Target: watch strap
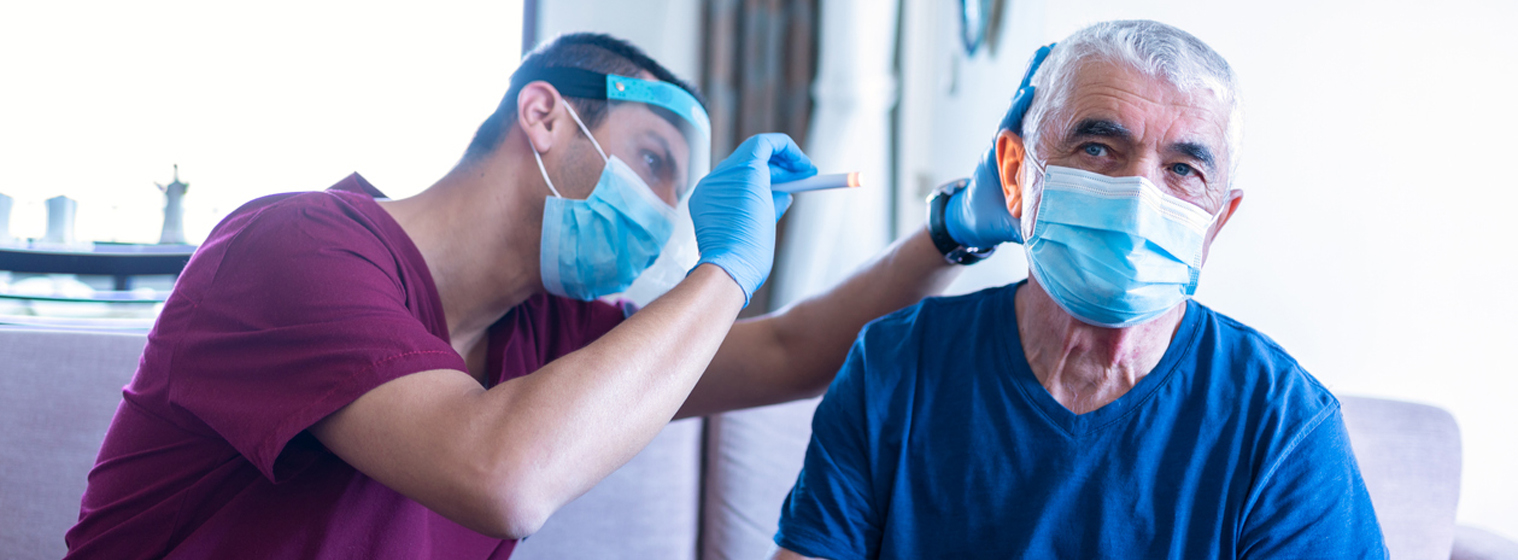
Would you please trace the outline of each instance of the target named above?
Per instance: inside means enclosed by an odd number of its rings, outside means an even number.
[[[954,240],[948,231],[946,217],[948,205],[954,194],[964,189],[969,179],[958,179],[947,183],[934,190],[928,201],[928,230],[930,238],[935,246],[948,262],[956,264],[966,265],[978,262],[994,253],[995,247],[983,248],[967,247]]]

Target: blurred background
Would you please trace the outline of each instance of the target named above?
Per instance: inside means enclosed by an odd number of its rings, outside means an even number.
[[[47,200],[61,195],[77,201],[72,247],[158,244],[166,202],[160,188],[177,178],[190,185],[182,203],[184,245],[198,245],[220,218],[250,199],[272,193],[325,188],[356,170],[396,199],[419,192],[448,170],[503,93],[522,51],[561,32],[591,30],[626,37],[707,92],[718,158],[748,134],[779,130],[795,135],[824,172],[862,170],[873,179],[866,189],[802,195],[784,221],[775,273],[755,309],[772,309],[830,286],[892,240],[923,226],[925,194],[939,183],[968,175],[989,141],[1032,51],[1091,22],[1142,17],[1171,23],[1202,38],[1229,60],[1243,83],[1246,141],[1235,186],[1246,191],[1244,203],[1215,246],[1196,299],[1273,337],[1332,391],[1430,403],[1452,411],[1464,432],[1464,478],[1459,521],[1518,538],[1518,339],[1518,233],[1513,232],[1518,119],[1511,102],[1518,80],[1518,3],[1509,0],[1216,2],[1199,0],[641,0],[436,1],[432,2],[276,1],[237,5],[157,0],[131,3],[91,1],[0,4],[0,188],[0,247],[29,247],[47,238]],[[146,275],[127,284],[105,277],[0,273],[0,316],[16,320],[61,315],[129,318],[122,328],[142,328],[174,277]],[[969,268],[952,290],[958,294],[1026,277],[1021,250],[1006,246],[992,260]],[[97,290],[73,297],[97,308],[69,307],[69,298],[32,291],[41,282]],[[118,311],[108,295],[133,290],[136,311]]]

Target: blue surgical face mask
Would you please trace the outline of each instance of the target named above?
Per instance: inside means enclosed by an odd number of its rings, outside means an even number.
[[[1031,272],[1056,303],[1077,319],[1092,325],[1113,328],[1133,326],[1154,319],[1194,295],[1202,266],[1206,236],[1215,216],[1190,203],[1167,194],[1144,177],[1110,177],[1073,168],[1050,166],[1045,171],[1042,193],[1025,246]]]
[[[536,148],[532,148],[539,168],[553,195],[545,200],[540,251],[540,268],[543,284],[550,293],[585,301],[623,291],[654,262],[671,235],[675,210],[656,195],[641,177],[616,156],[607,156],[571,106],[566,103],[565,107],[607,163],[587,200],[566,199],[561,196],[548,176]]]

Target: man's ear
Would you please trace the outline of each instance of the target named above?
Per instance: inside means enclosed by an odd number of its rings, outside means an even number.
[[[1210,247],[1223,228],[1240,205],[1243,199],[1244,193],[1242,189],[1233,189],[1228,193],[1228,197],[1224,202],[1221,214],[1218,218],[1216,223],[1209,232],[1204,244],[1204,255],[1203,257],[1204,263],[1210,251]]]
[[[517,120],[531,145],[540,153],[546,153],[552,148],[554,141],[554,129],[557,124],[556,115],[560,104],[564,102],[555,89],[545,81],[533,81],[523,86],[518,95]]]
[[[1020,184],[1021,176],[1020,172],[1026,156],[1026,152],[1022,138],[1010,130],[1004,129],[997,136],[996,147],[997,165],[1001,181],[1001,185],[1008,209],[1014,219],[1022,219],[1023,185]]]
[[[1241,189],[1232,189],[1228,194],[1228,198],[1224,203],[1224,207],[1223,211],[1219,217],[1216,225],[1213,229],[1211,237],[1215,238],[1236,211],[1242,202],[1245,192]]]

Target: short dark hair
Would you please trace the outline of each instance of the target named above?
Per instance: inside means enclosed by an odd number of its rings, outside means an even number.
[[[575,68],[597,72],[635,77],[643,70],[651,74],[658,80],[671,83],[687,91],[704,106],[706,102],[693,86],[680,79],[637,47],[623,40],[601,33],[572,33],[559,36],[535,49],[526,55],[513,75],[545,68]],[[517,114],[517,98],[522,84],[516,84],[508,90],[496,109],[479,127],[464,156],[466,161],[488,154],[498,146],[515,121]],[[573,105],[587,127],[594,129],[606,115],[607,101],[565,96]]]

